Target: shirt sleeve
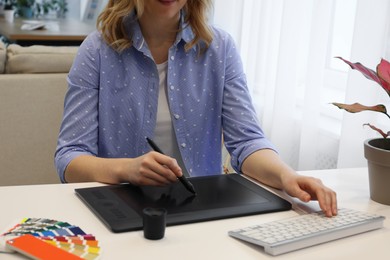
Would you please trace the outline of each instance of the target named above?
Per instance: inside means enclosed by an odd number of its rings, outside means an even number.
[[[97,145],[98,137],[98,115],[99,81],[99,48],[98,43],[101,42],[99,33],[95,32],[88,36],[80,47],[70,71],[67,79],[68,83],[68,90],[65,97],[63,119],[60,130],[55,156],[55,164],[60,178],[62,182],[66,182],[64,175],[67,165],[75,158],[83,154],[92,155],[96,155],[98,151]]]
[[[225,41],[226,45],[225,48],[226,52],[225,67],[225,81],[222,111],[223,136],[225,145],[231,156],[231,165],[237,172],[241,172],[243,162],[249,155],[258,150],[265,149],[271,149],[276,151],[274,146],[265,136],[263,131],[259,125],[256,114],[247,85],[246,76],[243,70],[241,58],[236,48],[233,39],[227,34]]]

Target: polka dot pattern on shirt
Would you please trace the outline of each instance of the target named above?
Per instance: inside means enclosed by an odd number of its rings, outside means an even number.
[[[144,41],[137,23],[127,23],[128,29],[133,32],[133,46],[119,54],[104,43],[98,31],[89,35],[80,48],[68,77],[69,88],[65,100],[65,111],[55,158],[58,171],[61,177],[67,165],[72,159],[81,154],[91,154],[96,156],[109,158],[136,157],[150,151],[145,139],[146,135],[152,138],[156,122],[159,80],[156,66]],[[272,147],[258,125],[247,87],[241,61],[232,39],[228,34],[218,29],[214,29],[214,39],[211,45],[203,55],[199,57],[195,47],[187,52],[184,51],[184,44],[192,39],[193,35],[189,27],[184,28],[178,35],[175,45],[171,47],[168,56],[167,84],[168,88],[167,95],[174,128],[182,157],[187,169],[192,177],[222,173],[221,150],[223,133],[226,146],[232,156],[232,166],[240,170],[242,161],[255,150]]]

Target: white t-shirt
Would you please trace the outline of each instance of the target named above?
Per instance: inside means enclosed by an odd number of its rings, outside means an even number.
[[[181,157],[172,123],[169,107],[167,95],[167,67],[168,63],[166,62],[157,65],[159,76],[159,90],[158,105],[156,127],[154,133],[154,141],[161,149],[165,154],[172,157],[176,159],[184,174],[188,177],[188,174]]]

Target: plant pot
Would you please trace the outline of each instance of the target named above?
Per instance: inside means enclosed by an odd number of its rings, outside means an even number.
[[[33,18],[34,14],[32,7],[28,7],[22,6],[21,8],[20,6],[19,15],[20,15],[25,18],[29,19]]]
[[[369,180],[370,194],[371,199],[382,204],[390,205],[390,139],[379,138],[377,139],[369,139],[364,142],[364,153],[368,163]]]
[[[14,19],[15,10],[3,10],[3,13],[5,21],[11,23],[15,20]]]

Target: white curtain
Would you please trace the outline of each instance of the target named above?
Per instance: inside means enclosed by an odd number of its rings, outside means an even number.
[[[283,159],[296,170],[305,170],[344,167],[357,167],[366,166],[363,151],[363,140],[376,135],[361,125],[368,122],[386,125],[390,131],[390,122],[386,122],[383,117],[365,112],[358,114],[349,114],[334,107],[330,102],[359,102],[367,104],[375,104],[381,101],[387,104],[390,100],[384,91],[355,71],[351,71],[347,65],[333,57],[340,56],[355,62],[360,62],[374,69],[381,57],[389,59],[389,39],[390,1],[384,0],[214,0],[214,11],[211,19],[215,26],[223,28],[231,34],[239,47],[247,75],[248,83],[259,118],[265,133],[278,148]]]

